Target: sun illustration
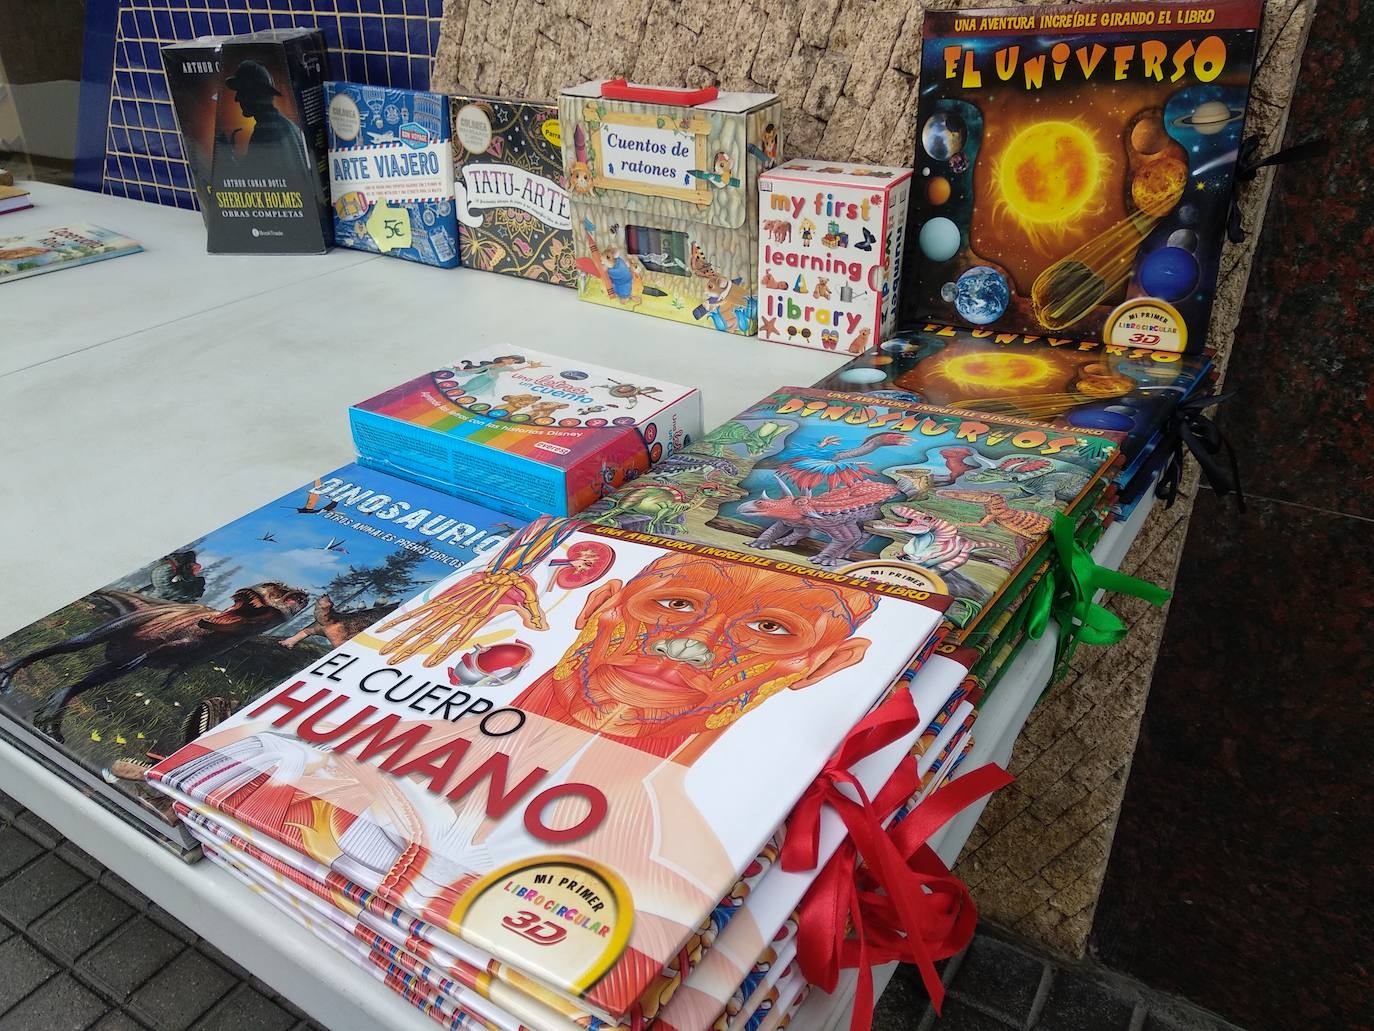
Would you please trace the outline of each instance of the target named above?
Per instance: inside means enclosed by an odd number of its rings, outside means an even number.
[[[1101,194],[1110,162],[1098,146],[1092,133],[1077,122],[1054,120],[1033,123],[1017,132],[999,155],[994,172],[1002,206],[1012,214],[1030,235],[1038,231],[1062,232],[1080,215],[1096,213],[1102,206]]]
[[[1059,366],[1047,357],[1006,352],[990,355],[974,353],[950,356],[937,363],[934,372],[962,391],[982,390],[992,392],[1026,391],[1051,384],[1060,372]]]

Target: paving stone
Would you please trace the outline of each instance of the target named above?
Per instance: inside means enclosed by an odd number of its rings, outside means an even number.
[[[55,848],[63,838],[52,826],[30,811],[24,811],[14,819],[13,824],[34,840],[48,849]]]
[[[1020,1025],[992,1016],[956,999],[949,999],[942,1007],[941,1015],[932,1022],[932,1031],[1008,1031],[1013,1028],[1019,1031]],[[914,1031],[915,1025],[914,1019],[909,1027]]]
[[[23,811],[23,808],[18,801],[4,792],[0,792],[0,822],[6,822],[14,819],[17,815]]]
[[[202,938],[196,944],[196,948],[209,959],[229,972],[237,979],[247,981],[251,978],[250,972],[236,963],[207,940]],[[276,993],[268,992],[268,997],[274,997]]]
[[[108,1003],[63,971],[50,979],[15,1007],[0,1017],[0,1027],[7,1031],[84,1031],[107,1011]]]
[[[1036,1031],[1126,1031],[1130,1026],[1135,1004],[1104,985],[1075,973],[1061,970],[1057,972],[1036,1026]]]
[[[74,961],[106,937],[137,916],[136,911],[121,899],[98,884],[93,884],[65,901],[34,923],[30,933],[46,948],[61,957]]]
[[[300,1022],[298,1015],[285,1009],[249,985],[243,984],[235,990],[195,1024],[196,1031],[240,1031],[251,1028],[255,1031],[286,1031]]]
[[[100,879],[100,883],[109,890],[135,908],[141,911],[147,908],[149,902],[147,898],[132,885],[116,874],[107,870]]]
[[[194,931],[178,920],[168,912],[155,904],[150,904],[146,912],[149,918],[173,935],[188,944],[194,943],[197,937]]]
[[[1024,1023],[1029,1016],[1045,969],[1043,962],[1008,943],[980,934],[974,938],[950,986],[953,993],[966,1001],[971,1001],[1018,1024]]]
[[[108,940],[77,964],[78,969],[105,986],[117,1000],[123,1001],[153,975],[158,970],[168,965],[185,948],[185,944],[141,914],[123,931]]]
[[[19,875],[11,878],[0,886],[0,914],[19,927],[25,927],[90,881],[85,875],[52,853],[47,853],[32,863]]]
[[[93,880],[99,878],[104,872],[104,867],[90,855],[69,841],[63,841],[57,848],[57,853],[65,861],[74,867],[80,870]]]
[[[15,936],[0,945],[0,995],[0,1014],[2,1014],[57,972],[58,968],[20,936]]]
[[[145,1015],[151,1024],[166,1031],[179,1031],[186,1028],[218,1002],[237,982],[236,978],[198,952],[188,949],[154,975],[129,1001],[129,1008],[141,1015]]]
[[[90,1031],[147,1031],[138,1022],[118,1010],[114,1010],[109,1013],[94,1026]],[[246,1027],[241,1031],[250,1031]]]
[[[12,826],[8,826],[0,829],[0,881],[4,880],[43,852],[43,848]]]

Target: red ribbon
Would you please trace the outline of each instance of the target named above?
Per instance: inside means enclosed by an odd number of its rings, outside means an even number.
[[[919,788],[916,760],[907,755],[879,794],[871,801],[848,767],[917,728],[917,712],[908,692],[902,690],[858,724],[796,806],[781,853],[782,868],[792,871],[813,869],[818,859],[820,810],[829,804],[844,821],[849,836],[812,885],[800,909],[797,958],[805,979],[830,993],[836,989],[841,968],[858,967],[858,979],[850,1029],[860,1031],[870,1025],[874,1001],[871,966],[899,959],[916,964],[937,1013],[945,994],[934,963],[961,950],[972,936],[978,917],[966,887],[947,868],[925,841],[964,807],[1011,781],[1005,771],[990,765],[966,774],[931,795],[889,833],[883,823]],[[847,785],[855,797],[840,789]]]

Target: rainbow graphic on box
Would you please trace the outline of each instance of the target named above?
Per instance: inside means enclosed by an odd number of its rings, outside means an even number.
[[[350,425],[359,459],[365,464],[527,520],[541,514],[574,515],[701,434],[701,402],[697,390],[505,344],[497,344],[350,407]]]

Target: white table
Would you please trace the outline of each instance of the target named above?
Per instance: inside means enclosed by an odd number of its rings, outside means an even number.
[[[836,368],[843,356],[770,344],[579,303],[570,291],[467,270],[446,271],[339,249],[325,256],[244,258],[205,255],[200,215],[36,183],[34,209],[2,218],[0,236],[82,220],[120,231],[143,242],[146,253],[48,274],[0,287],[0,463],[7,500],[0,513],[0,637],[114,579],[167,547],[193,538],[351,458],[346,406],[486,343],[510,342],[703,388],[707,426],[722,422],[780,385],[810,384]],[[206,862],[184,865],[1,742],[0,787],[238,962],[331,1029],[430,1028],[431,1022]],[[1005,760],[1047,678],[1053,649],[1048,639],[1025,649],[981,714],[971,764]],[[800,1026],[836,1027],[848,1006],[844,991],[810,1000]],[[1110,529],[1098,548],[1099,561],[1118,563],[1146,515],[1143,505],[1135,519]],[[978,816],[972,811],[950,825],[935,844],[947,861],[956,857]]]

